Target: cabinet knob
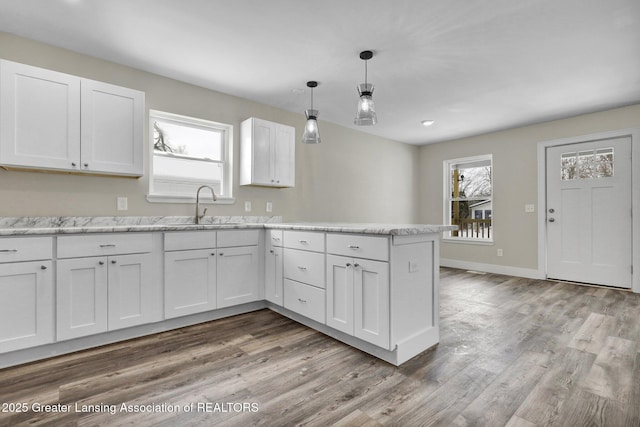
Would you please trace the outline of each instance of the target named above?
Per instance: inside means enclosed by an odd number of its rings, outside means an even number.
[[[272,250],[268,251],[272,254],[274,254],[274,250]]]
[[[214,256],[216,255],[216,253],[212,253],[209,255]]]
[[[225,255],[221,252],[218,254],[221,256]]]
[[[44,270],[48,269],[47,268],[47,266],[43,265],[41,265],[41,269]]]
[[[99,264],[100,265],[104,265],[104,261],[99,261],[98,265]]]
[[[76,167],[76,163],[74,162],[71,163],[72,167]]]
[[[349,267],[351,266],[351,263],[346,263],[346,266]]]
[[[116,260],[112,260],[111,262],[112,264],[116,264]]]
[[[88,163],[84,163],[84,167],[87,168],[88,168],[89,164]]]
[[[355,263],[354,266],[356,268],[360,266],[358,263]]]
[[[301,303],[306,304],[307,302],[308,301],[301,298],[298,298],[298,301]]]

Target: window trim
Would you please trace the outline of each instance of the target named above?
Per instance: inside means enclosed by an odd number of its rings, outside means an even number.
[[[153,172],[154,140],[153,125],[154,119],[160,119],[180,124],[185,123],[193,125],[200,128],[222,130],[225,134],[222,146],[222,156],[224,168],[223,176],[224,178],[223,185],[225,196],[220,196],[216,195],[217,201],[204,199],[203,203],[220,204],[232,204],[236,202],[233,196],[233,146],[234,140],[233,129],[233,125],[192,117],[156,110],[150,109],[148,117],[148,154],[149,152],[148,190],[146,198],[148,202],[157,203],[194,203],[196,200],[196,194],[183,196],[158,193],[153,192],[153,185],[154,177]]]
[[[494,245],[495,229],[494,225],[495,215],[494,181],[493,154],[485,154],[480,155],[451,159],[443,160],[443,214],[444,224],[451,225],[451,218],[450,195],[452,191],[449,175],[449,172],[452,164],[463,163],[471,163],[489,160],[491,169],[491,194],[490,198],[492,205],[492,211],[491,220],[492,232],[489,238],[483,238],[457,237],[451,235],[451,231],[447,231],[443,232],[442,240],[451,243],[456,243],[478,245]]]

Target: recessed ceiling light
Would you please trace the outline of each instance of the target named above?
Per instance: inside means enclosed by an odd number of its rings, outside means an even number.
[[[422,119],[421,124],[426,127],[433,125],[435,121],[433,120],[423,120]]]

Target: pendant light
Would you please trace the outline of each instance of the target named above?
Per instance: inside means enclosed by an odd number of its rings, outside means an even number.
[[[317,120],[318,112],[317,110],[313,109],[313,88],[317,87],[318,83],[315,81],[308,81],[307,85],[311,90],[311,108],[304,111],[307,120],[304,131],[302,137],[302,143],[311,144],[317,144],[321,142]]]
[[[375,125],[377,122],[377,117],[372,96],[374,85],[367,82],[367,61],[373,57],[373,52],[368,50],[360,52],[360,59],[365,60],[365,83],[359,84],[357,88],[360,98],[358,102],[358,108],[354,122],[357,125]]]

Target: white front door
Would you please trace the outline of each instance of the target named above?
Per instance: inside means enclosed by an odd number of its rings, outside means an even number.
[[[631,137],[622,137],[550,147],[546,148],[546,187],[547,277],[557,279],[627,288],[631,288],[632,244],[631,185]]]

